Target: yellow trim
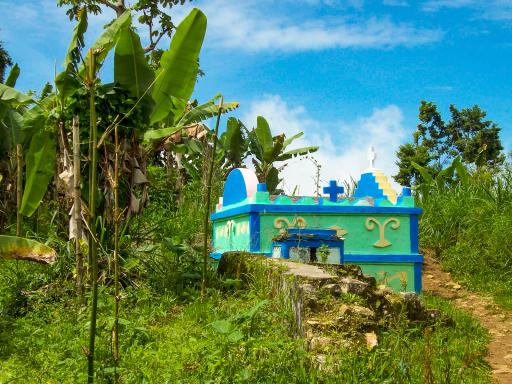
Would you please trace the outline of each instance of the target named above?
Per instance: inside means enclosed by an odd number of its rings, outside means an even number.
[[[376,181],[383,193],[391,203],[396,204],[397,202],[397,193],[393,188],[390,183],[386,175],[384,174],[380,171],[375,171],[372,173],[375,178]]]

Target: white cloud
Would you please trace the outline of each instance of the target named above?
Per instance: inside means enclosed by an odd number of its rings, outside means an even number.
[[[216,0],[196,4],[203,9],[208,16],[207,44],[211,44],[215,47],[221,47],[254,52],[266,50],[275,50],[292,52],[338,48],[391,48],[399,46],[414,46],[426,44],[438,41],[443,37],[443,31],[436,29],[422,29],[408,23],[397,23],[386,17],[379,18],[375,17],[363,19],[348,19],[346,15],[335,19],[331,17],[304,19],[293,15],[293,8],[286,14],[279,13],[272,8],[271,4],[252,1],[235,2],[224,0]]]
[[[369,167],[367,156],[369,146],[373,145],[377,151],[376,167],[382,170],[389,177],[397,172],[397,168],[395,164],[395,154],[400,144],[407,140],[409,132],[403,125],[403,114],[400,108],[392,104],[381,108],[376,108],[368,115],[347,123],[324,123],[310,118],[304,106],[291,106],[278,95],[266,95],[260,100],[251,103],[249,110],[242,119],[248,127],[253,127],[257,115],[262,115],[267,119],[274,133],[283,132],[288,136],[303,131],[305,135],[293,143],[293,147],[317,145],[321,148],[313,156],[321,165],[321,186],[325,185],[331,179],[350,182],[351,178],[358,180],[360,175]],[[285,192],[290,193],[298,186],[298,194],[305,195],[312,195],[315,191],[315,185],[314,180],[316,168],[311,160],[305,159],[301,160],[292,159],[281,175],[285,178],[284,186]],[[398,185],[393,183],[398,192]]]

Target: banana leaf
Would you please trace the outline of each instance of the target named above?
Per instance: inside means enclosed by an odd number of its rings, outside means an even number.
[[[257,120],[257,124],[254,132],[262,154],[262,160],[271,161],[271,154],[274,148],[274,142],[270,128],[268,123],[264,117],[258,115]]]
[[[7,259],[27,260],[45,264],[52,264],[56,259],[57,255],[54,249],[36,241],[20,237],[0,235],[0,258]]]
[[[222,135],[220,139],[222,146],[226,153],[226,157],[227,157],[236,164],[240,164],[243,159],[247,149],[247,144],[244,140],[243,133],[243,126],[242,122],[238,119],[230,117],[227,122],[226,131]]]
[[[310,147],[305,147],[292,150],[288,151],[284,153],[280,156],[278,157],[278,161],[285,161],[292,158],[296,156],[302,156],[307,154],[310,153],[316,152],[319,148],[318,146],[308,146]]]
[[[413,161],[411,161],[411,165],[419,172],[424,182],[425,183],[430,184],[433,182],[433,178],[429,171],[425,168],[421,166]]]
[[[95,53],[95,62],[96,72],[100,69],[109,52],[115,45],[119,37],[121,30],[131,24],[131,15],[129,10],[127,10],[119,17],[112,22],[103,32],[100,36],[93,44],[88,51],[84,61],[85,63],[89,63],[91,51]],[[79,69],[80,77],[84,77],[86,69],[82,63]]]
[[[120,84],[129,91],[131,95],[139,99],[154,80],[154,74],[148,64],[138,35],[127,25],[120,31],[119,38],[116,45],[114,57],[114,80]]]
[[[10,87],[14,87],[18,78],[20,74],[20,68],[17,63],[11,68],[11,69],[8,76],[6,82],[5,80],[5,85],[9,86]]]
[[[219,110],[219,105],[215,104],[215,100],[221,97],[220,93],[207,102],[193,108],[182,116],[177,125],[148,131],[144,135],[144,141],[158,140],[172,135],[184,128],[188,125],[200,122],[217,115]],[[222,113],[227,113],[235,109],[239,106],[239,102],[227,102],[223,104]]]
[[[78,22],[74,29],[72,38],[63,64],[64,70],[56,76],[55,81],[56,86],[59,91],[62,102],[76,90],[80,85],[79,81],[75,78],[74,73],[74,68],[80,61],[80,50],[85,46],[84,35],[88,27],[87,15],[86,8],[81,8],[78,14]]]
[[[40,130],[32,137],[28,152],[26,156],[26,182],[21,205],[20,212],[26,216],[31,216],[38,207],[47,190],[48,184],[54,174],[56,157],[55,150],[56,144],[54,135],[44,131]]]
[[[186,125],[195,123],[200,122],[218,115],[219,109],[219,105],[216,104],[216,101],[223,95],[218,94],[205,103],[197,106],[186,112],[180,119],[177,125],[185,126]],[[238,102],[223,102],[222,113],[226,113],[238,108],[239,104]]]
[[[157,79],[153,87],[152,94],[155,105],[150,119],[151,124],[159,122],[171,115],[174,117],[182,115],[193,92],[199,67],[198,60],[206,30],[207,18],[199,9],[194,8],[190,13],[180,24],[177,28],[172,39],[169,50],[165,51],[162,56],[159,69],[157,72]]]
[[[11,87],[4,84],[0,84],[0,104],[9,103],[14,106],[19,105],[28,104],[34,101],[31,97]]]

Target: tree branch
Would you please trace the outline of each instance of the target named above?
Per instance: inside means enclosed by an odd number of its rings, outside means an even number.
[[[150,39],[151,43],[145,48],[144,47],[144,52],[147,53],[153,50],[157,45],[161,39],[168,31],[168,29],[163,29],[160,33],[155,42],[152,38]]]
[[[105,0],[96,0],[100,3],[116,11],[117,13],[118,7],[117,9],[116,4],[109,2],[111,1]]]

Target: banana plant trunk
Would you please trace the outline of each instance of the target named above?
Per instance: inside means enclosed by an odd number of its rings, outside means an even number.
[[[91,267],[92,300],[91,307],[90,332],[89,338],[88,365],[88,384],[94,383],[94,366],[95,344],[97,317],[98,289],[98,262],[97,258],[98,248],[96,232],[96,209],[97,187],[97,166],[98,162],[97,139],[97,123],[95,103],[95,92],[96,72],[95,67],[96,55],[94,51],[90,49],[89,62],[88,84],[89,90],[90,128],[90,143],[89,147],[90,167],[89,194],[89,256]]]
[[[21,144],[17,144],[16,149],[17,176],[16,185],[16,204],[17,208],[16,221],[16,234],[19,238],[21,236],[22,226],[22,215],[20,211],[21,207],[21,203],[23,194],[23,180],[22,182],[23,174],[23,150]]]
[[[119,232],[121,216],[119,210],[119,165],[120,149],[118,131],[118,126],[116,123],[115,128],[115,148],[114,171],[114,233],[114,283],[115,287],[114,300],[114,324],[112,333],[113,355],[115,367],[117,368],[119,363],[119,317],[120,295],[119,272]],[[119,382],[119,377],[116,369],[115,376],[115,383]]]
[[[79,123],[78,116],[74,116],[72,122],[73,152],[73,198],[74,202],[73,207],[73,218],[75,229],[74,239],[75,241],[75,253],[77,273],[76,278],[76,283],[77,293],[82,303],[84,298],[83,279],[83,257],[81,249],[82,232],[81,209],[81,181],[80,158],[80,146]]]

